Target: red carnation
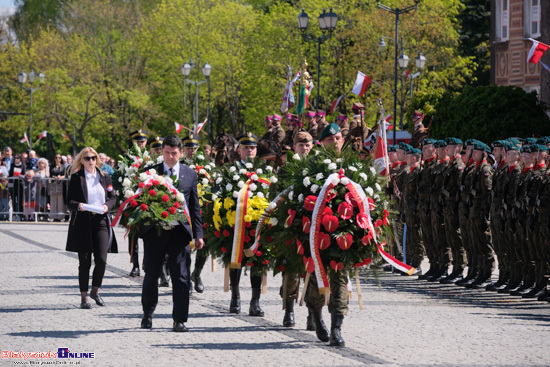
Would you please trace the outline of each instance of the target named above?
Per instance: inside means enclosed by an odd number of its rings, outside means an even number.
[[[339,246],[342,250],[348,250],[350,247],[352,243],[353,239],[352,235],[350,233],[346,233],[337,237],[336,239]]]
[[[221,247],[222,254],[223,253],[227,253],[227,249],[225,247]]]
[[[162,201],[166,203],[166,201],[167,203],[170,199],[168,195],[164,195],[162,198]]]
[[[286,267],[282,265],[278,265],[280,266],[277,266],[277,268],[280,272],[284,272],[286,268]]]
[[[260,257],[261,256],[264,254],[262,252],[258,250],[257,252],[256,250],[256,256]]]
[[[361,212],[357,214],[356,219],[357,224],[360,228],[365,229],[368,227],[368,216],[365,212]]]
[[[176,201],[174,204],[175,209],[176,208],[179,208],[180,207],[180,203]]]
[[[331,239],[329,234],[322,232],[320,232],[319,235],[319,245],[321,250],[324,250],[330,246]]]
[[[305,209],[311,211],[314,209],[317,198],[317,196],[310,195],[306,197],[304,201],[304,205]]]
[[[155,186],[159,185],[159,181],[157,180],[152,180],[152,185]]]
[[[167,218],[169,214],[168,212],[164,211],[161,213],[161,217],[163,218]]]
[[[339,221],[337,217],[333,215],[325,215],[323,218],[322,223],[324,227],[327,232],[331,232],[335,231],[338,227],[339,225]]]
[[[142,211],[146,211],[148,208],[146,204],[142,204],[141,203],[140,208]]]
[[[216,231],[214,232],[215,236],[219,238],[221,235],[219,231]]]
[[[263,264],[266,265],[269,263],[269,259],[268,261],[267,259],[263,261]]]
[[[288,213],[289,215],[285,221],[285,227],[288,228],[292,223],[296,215],[296,210],[290,209],[289,208]]]
[[[225,237],[229,237],[230,236],[230,232],[228,230],[224,230],[223,233],[223,234]]]
[[[251,241],[251,237],[247,235],[245,235],[244,238],[244,242],[247,243]]]
[[[173,215],[176,213],[176,208],[172,207],[169,208],[169,213]],[[204,227],[208,225],[208,223],[206,223],[202,226],[205,228],[206,228],[208,227]]]
[[[254,263],[250,262],[246,264],[248,265],[247,266],[251,267],[254,266]]]
[[[249,232],[250,237],[251,236],[255,236],[256,232],[256,231],[255,229],[251,229]]]
[[[245,222],[245,227],[247,228],[251,227],[252,223],[251,225],[251,222]]]
[[[338,213],[340,217],[341,218],[345,220],[350,219],[353,213],[353,205],[349,203],[344,201],[338,207]]]
[[[304,216],[302,219],[302,228],[304,233],[308,234],[310,233],[311,221],[309,217]]]
[[[138,206],[138,202],[136,200],[132,200],[130,203],[130,205],[133,209],[134,208]]]
[[[156,191],[154,190],[150,190],[149,193],[151,196],[155,196],[156,195]]]
[[[139,188],[143,189],[145,187],[145,183],[144,182],[140,182],[138,185]]]
[[[267,236],[266,239],[267,242],[270,243],[273,241],[273,237],[271,236]]]

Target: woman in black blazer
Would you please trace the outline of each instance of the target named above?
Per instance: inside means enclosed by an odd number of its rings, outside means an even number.
[[[81,295],[81,308],[90,310],[91,306],[88,300],[89,275],[91,264],[91,258],[93,253],[95,265],[92,278],[92,289],[89,296],[100,306],[104,306],[104,302],[98,292],[104,276],[108,252],[117,253],[117,244],[111,227],[108,211],[112,209],[116,201],[116,196],[112,186],[110,176],[103,173],[98,165],[98,154],[93,148],[87,147],[82,150],[73,163],[71,170],[71,175],[67,195],[67,204],[71,212],[71,216],[66,247],[66,251],[78,252],[79,262],[79,284]],[[89,204],[99,209],[100,213],[85,210],[84,204]]]

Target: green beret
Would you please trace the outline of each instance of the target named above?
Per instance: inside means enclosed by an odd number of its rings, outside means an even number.
[[[515,144],[509,141],[505,141],[504,148],[507,151],[511,150],[518,151],[518,153],[521,149],[521,147],[519,144]]]
[[[521,143],[521,140],[518,138],[513,137],[506,139],[506,140],[513,144],[518,145],[522,144]]]
[[[420,149],[414,148],[409,149],[411,150],[406,151],[406,154],[416,154],[420,155],[422,153]]]
[[[479,141],[475,141],[477,142],[474,142],[473,147],[472,145],[473,150],[485,151],[486,152],[488,151],[490,154],[490,148],[484,143]]]
[[[531,151],[532,153],[537,152],[548,152],[549,150],[549,149],[546,145],[540,144],[534,144],[529,147],[531,147]]]
[[[545,136],[547,137],[542,137],[537,140],[537,144],[545,145],[549,143],[550,141],[550,137]]]
[[[401,149],[405,151],[406,154],[410,149],[412,149],[414,148],[410,145],[406,143],[402,142],[401,141],[398,145],[398,149]]]
[[[340,131],[341,133],[341,129],[338,124],[334,123],[330,123],[330,124],[326,126],[322,132],[321,137],[320,135],[319,141],[322,141],[324,138],[338,134]]]
[[[426,145],[432,144],[433,145],[435,144],[436,140],[434,139],[426,138],[428,139],[424,139],[421,144],[423,148]]]
[[[537,143],[537,139],[530,137],[526,138],[524,138],[523,141],[523,145],[530,145],[535,144]]]
[[[494,148],[499,147],[503,147],[504,143],[504,141],[500,140],[498,140],[493,142],[492,141],[491,146]]]
[[[444,140],[438,140],[434,143],[434,147],[439,148],[446,147],[447,145],[446,141]]]
[[[463,141],[460,139],[453,137],[449,137],[445,139],[447,145],[463,145]]]
[[[398,148],[398,146],[396,145],[390,145],[388,148],[388,152],[397,152]]]
[[[531,147],[528,145],[524,145],[523,147],[522,145],[520,152],[523,153],[531,153]]]

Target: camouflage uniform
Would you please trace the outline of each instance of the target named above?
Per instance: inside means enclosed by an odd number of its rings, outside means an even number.
[[[460,189],[458,197],[458,206],[460,230],[463,246],[466,253],[468,268],[467,276],[462,281],[458,281],[457,286],[470,281],[473,282],[475,279],[477,269],[475,267],[474,261],[472,257],[473,252],[472,247],[472,240],[470,234],[470,226],[469,222],[470,210],[470,190],[473,182],[475,165],[470,161],[468,166],[464,168],[461,179]]]
[[[433,241],[434,255],[439,266],[439,273],[431,279],[427,279],[433,281],[438,280],[447,275],[447,271],[451,264],[452,255],[451,244],[447,241],[445,229],[444,210],[444,201],[442,195],[442,189],[445,178],[444,173],[449,165],[450,159],[441,161],[437,161],[432,170],[431,169],[432,181],[429,200],[430,204],[431,229]]]
[[[537,207],[536,208],[537,215],[535,221],[535,226],[534,239],[537,245],[539,252],[542,256],[542,264],[544,273],[547,274],[550,272],[550,243],[548,240],[550,237],[550,170],[548,170],[545,176],[543,176],[536,203]],[[549,300],[548,296],[549,294],[547,289],[543,289],[543,293],[539,295],[539,300]],[[548,283],[548,279],[546,279],[546,283]]]
[[[353,120],[349,123],[349,133],[347,137],[346,141],[351,141],[355,137],[359,137],[363,143],[371,133],[371,129],[365,125],[366,124],[362,118],[361,114],[354,116]]]
[[[505,222],[503,214],[504,190],[505,190],[506,176],[508,169],[506,163],[503,159],[497,167],[493,176],[493,182],[492,197],[490,209],[490,226],[492,237],[493,248],[498,258],[499,276],[499,280],[496,285],[498,287],[506,282],[510,278],[508,260],[506,248],[505,227]]]
[[[407,258],[407,263],[416,268],[420,267],[425,251],[420,232],[420,221],[418,217],[418,202],[417,189],[420,176],[420,166],[415,168],[408,168],[408,172],[405,181],[403,196],[404,203],[405,221],[407,226],[406,241],[406,248],[405,250]]]
[[[425,275],[431,275],[438,270],[439,265],[438,262],[438,254],[434,246],[434,241],[430,211],[430,190],[432,186],[433,178],[432,173],[437,163],[436,157],[431,157],[423,162],[422,167],[418,174],[418,181],[417,188],[418,202],[417,213],[420,220],[421,234],[424,248],[430,262],[430,269]]]

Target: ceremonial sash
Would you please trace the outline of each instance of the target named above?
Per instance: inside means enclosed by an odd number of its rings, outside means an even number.
[[[240,269],[242,261],[243,249],[245,233],[246,228],[244,219],[246,215],[248,201],[249,197],[250,185],[255,182],[252,178],[248,180],[238,193],[236,208],[236,218],[234,232],[232,249],[229,268],[235,268]],[[256,181],[260,183],[271,184],[269,180],[262,178],[258,178]],[[255,173],[246,174],[250,177],[255,176]]]

